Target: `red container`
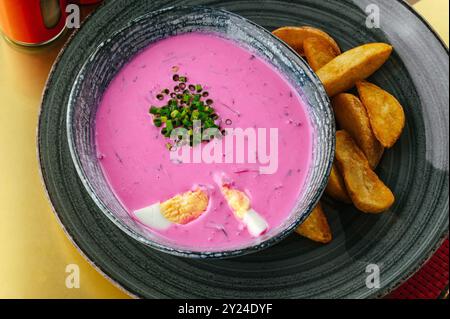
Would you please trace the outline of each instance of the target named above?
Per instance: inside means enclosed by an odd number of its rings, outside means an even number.
[[[67,4],[67,0],[0,0],[0,29],[7,38],[13,42],[23,45],[34,46],[45,44],[57,38],[62,33],[65,28],[65,23],[67,15],[65,9]]]

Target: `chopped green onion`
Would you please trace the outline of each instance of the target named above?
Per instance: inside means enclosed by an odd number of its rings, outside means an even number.
[[[184,94],[182,98],[184,102],[188,103],[190,100],[191,96],[188,94]]]
[[[176,118],[179,117],[180,113],[178,110],[175,110],[171,112],[171,116],[172,118]]]
[[[166,116],[166,117],[168,116],[170,112],[169,107],[165,106],[166,107],[161,108],[160,113],[162,116]]]
[[[199,111],[197,110],[195,110],[192,112],[191,119],[194,120],[198,119],[199,115]]]
[[[172,99],[170,100],[168,105],[171,107],[174,106],[178,106],[178,101],[176,99]]]
[[[172,120],[167,120],[166,123],[166,128],[168,131],[172,131],[174,127],[173,128]]]
[[[190,120],[186,119],[184,120],[182,121],[184,122],[182,122],[185,127],[192,127],[193,124]]]
[[[169,138],[173,130],[177,128],[183,128],[187,130],[190,138],[189,144],[192,146],[202,142],[194,132],[201,132],[206,129],[213,128],[221,129],[216,121],[220,118],[212,106],[213,100],[208,98],[209,92],[203,90],[202,85],[198,84],[194,85],[188,83],[187,77],[174,74],[173,79],[177,84],[172,91],[166,88],[161,91],[156,97],[162,101],[167,94],[170,98],[166,105],[160,107],[154,106],[150,106],[149,113],[153,115],[153,124],[157,127],[161,127],[161,134]],[[194,129],[193,120],[201,120],[201,126]],[[173,149],[173,145],[167,142],[166,146],[169,150]],[[177,72],[179,68],[172,68],[172,72]],[[231,120],[228,120],[227,124],[231,124]],[[220,133],[216,135],[220,136]]]

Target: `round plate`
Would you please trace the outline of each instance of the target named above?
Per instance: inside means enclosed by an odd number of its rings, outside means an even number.
[[[39,153],[43,176],[50,197],[58,216],[70,237],[95,266],[130,293],[141,297],[214,298],[362,298],[383,296],[409,277],[428,259],[448,232],[448,142],[449,64],[448,51],[427,24],[402,1],[380,0],[351,0],[243,1],[239,0],[219,1],[195,0],[177,1],[117,0],[107,2],[85,22],[83,26],[73,37],[55,64],[44,95],[38,133]],[[334,236],[332,243],[327,245],[316,244],[294,234],[279,244],[262,252],[238,258],[223,260],[192,260],[168,255],[154,250],[130,238],[101,213],[84,189],[72,163],[66,139],[65,120],[70,89],[83,63],[100,42],[113,32],[141,14],[167,6],[182,5],[205,5],[223,8],[241,15],[271,30],[282,25],[310,25],[324,29],[334,37],[344,50],[367,42],[382,41],[391,43],[396,51],[386,64],[371,80],[394,94],[404,106],[407,119],[406,128],[399,142],[392,149],[387,150],[377,172],[396,195],[396,202],[389,212],[378,215],[364,215],[349,205],[343,205],[325,198],[325,207]],[[366,7],[370,4],[379,5],[381,29],[366,27]],[[366,283],[367,271],[374,264],[380,268],[380,288],[367,288]]]

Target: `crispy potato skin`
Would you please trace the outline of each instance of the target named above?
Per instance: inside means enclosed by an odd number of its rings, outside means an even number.
[[[327,219],[320,203],[319,203],[314,209],[309,216],[296,230],[298,234],[314,241],[326,244],[332,241],[332,234]]]
[[[304,56],[304,43],[305,39],[313,37],[320,38],[329,43],[329,44],[333,49],[336,55],[340,55],[341,51],[338,45],[333,38],[323,31],[319,29],[313,27],[305,26],[298,27],[292,26],[286,26],[276,29],[272,33],[276,36],[285,42],[296,51],[300,55]]]
[[[321,38],[315,37],[312,37],[305,39],[303,47],[304,47],[304,52],[308,63],[315,72],[332,60],[338,55],[332,45],[327,41]]]
[[[333,163],[329,179],[325,191],[326,194],[335,199],[341,201],[345,203],[352,203],[351,199],[348,194],[343,178],[337,167],[336,163]]]
[[[349,134],[346,131],[342,130],[336,133],[336,157],[339,168],[343,175],[345,184],[348,192],[355,206],[360,210],[367,213],[380,213],[390,208],[395,200],[394,196],[388,187],[382,182],[371,168],[364,154],[359,148]]]
[[[316,72],[319,78],[322,82],[328,95],[331,97],[348,90],[355,86],[356,82],[366,79],[381,67],[389,57],[392,51],[392,46],[384,43],[370,43],[355,48],[345,52],[335,58]]]
[[[384,152],[384,148],[377,139],[373,133],[369,118],[366,110],[359,98],[351,94],[342,93],[335,96],[332,100],[332,104],[334,111],[336,120],[340,128],[348,132],[364,153],[372,169],[375,169],[379,162]]]
[[[403,108],[396,98],[381,88],[371,83],[365,81],[361,81],[356,84],[358,92],[367,111],[374,134],[383,146],[388,148],[392,147],[399,138],[405,126],[405,116]]]

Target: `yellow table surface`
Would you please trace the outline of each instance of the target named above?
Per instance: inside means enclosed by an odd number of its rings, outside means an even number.
[[[42,90],[51,66],[65,39],[61,39],[48,47],[36,49],[27,49],[11,45],[0,36],[0,298],[128,298],[129,296],[113,285],[87,262],[66,236],[59,224],[48,201],[41,181],[36,153],[36,130]],[[449,31],[449,0],[422,0],[413,5],[434,27],[448,45]],[[77,264],[80,269],[80,288],[68,289],[65,284],[67,274],[66,269],[67,264]]]

